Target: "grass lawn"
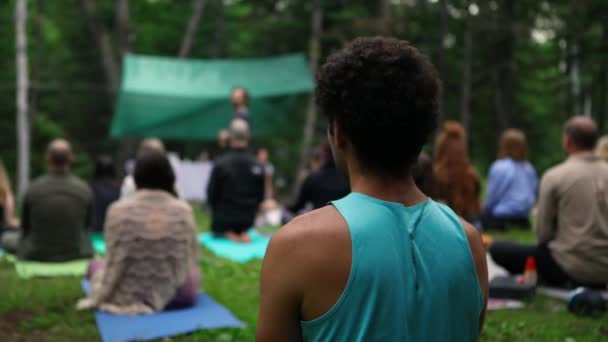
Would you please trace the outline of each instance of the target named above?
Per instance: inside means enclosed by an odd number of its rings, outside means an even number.
[[[18,342],[57,341],[95,341],[99,339],[92,313],[75,311],[74,307],[77,300],[82,297],[78,278],[21,280],[16,276],[11,264],[0,262],[0,341]],[[493,312],[488,314],[482,341],[608,341],[608,315],[601,318],[579,318],[571,315],[566,311],[563,303],[538,296],[522,310]],[[188,335],[167,339],[163,341],[252,341],[254,337],[258,303],[258,279],[262,261],[239,264],[216,257],[204,249],[200,263],[203,276],[203,290],[230,309],[240,319],[249,325],[244,329],[230,329],[198,332]],[[496,235],[496,239],[507,239],[517,241],[532,241],[532,235],[528,232],[517,231],[504,234]],[[208,229],[208,217],[197,213],[197,221],[202,231]]]

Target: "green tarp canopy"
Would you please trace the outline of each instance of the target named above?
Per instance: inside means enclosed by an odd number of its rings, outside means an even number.
[[[193,60],[129,54],[124,59],[121,85],[111,129],[111,137],[142,137],[153,136],[165,139],[214,140],[219,130],[227,127],[233,114],[229,99],[230,91],[237,86],[246,88],[250,94],[250,106],[252,131],[255,136],[270,135],[277,122],[283,120],[295,108],[289,108],[293,95],[310,92],[314,86],[310,71],[303,54],[294,54],[268,58],[220,60]]]

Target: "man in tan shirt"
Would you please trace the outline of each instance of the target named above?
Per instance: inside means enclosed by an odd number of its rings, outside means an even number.
[[[559,286],[568,286],[585,285],[603,287],[608,283],[608,164],[593,155],[593,150],[598,138],[598,130],[594,121],[588,117],[578,116],[567,121],[564,131],[563,146],[568,159],[547,171],[543,177],[540,185],[536,231],[538,246],[525,246],[504,242],[497,242],[491,246],[490,253],[495,261],[512,273],[523,273],[525,259],[529,256],[536,256],[539,276],[546,283]]]

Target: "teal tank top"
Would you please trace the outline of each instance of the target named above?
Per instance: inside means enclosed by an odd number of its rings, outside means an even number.
[[[324,315],[314,320],[301,322],[302,334],[305,341],[352,342],[357,341],[478,341],[479,320],[483,306],[483,298],[476,273],[473,257],[463,228],[456,214],[447,207],[430,200],[411,207],[406,207],[398,203],[384,201],[358,193],[352,193],[346,197],[332,203],[346,221],[350,232],[352,244],[352,261],[350,275],[345,289],[335,305]]]

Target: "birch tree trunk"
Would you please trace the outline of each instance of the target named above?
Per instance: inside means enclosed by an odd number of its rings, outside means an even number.
[[[112,108],[118,87],[119,73],[119,68],[114,53],[110,37],[110,35],[105,27],[100,21],[96,13],[96,7],[95,0],[80,0],[81,6],[84,13],[87,18],[87,22],[89,26],[99,50],[102,65],[107,83],[109,96],[111,106]]]
[[[199,27],[200,23],[207,1],[208,0],[193,0],[193,11],[191,16],[189,22],[187,29],[182,40],[181,46],[178,55],[181,58],[185,58],[189,56],[194,43],[194,38]]]
[[[571,49],[570,51],[572,58],[570,73],[571,90],[572,94],[573,102],[573,109],[574,115],[581,115],[583,106],[581,104],[581,83],[580,78],[579,55],[579,50],[578,45],[575,40],[571,45]]]
[[[23,196],[29,184],[30,168],[30,124],[28,114],[28,70],[27,47],[27,0],[17,0],[15,9],[16,59],[16,70],[17,74],[16,91],[17,123],[18,164],[17,179],[17,190],[20,198]]]
[[[119,58],[118,65],[122,65],[122,59],[126,53],[128,53],[130,46],[130,39],[129,20],[130,16],[129,7],[129,0],[116,0],[115,5],[115,23],[116,41],[118,46]]]
[[[463,54],[462,77],[462,88],[460,109],[461,121],[466,131],[469,132],[470,128],[470,109],[471,87],[471,70],[472,48],[472,17],[468,12],[468,7],[467,5],[466,12],[463,42]],[[470,138],[470,134],[466,136]]]
[[[322,0],[313,0],[312,6],[311,25],[311,33],[309,50],[309,66],[312,74],[316,76],[321,52],[321,42],[323,15],[323,11]],[[314,132],[317,120],[317,113],[313,93],[309,97],[302,140],[300,151],[300,158],[298,166],[298,175],[300,175],[306,166],[314,136]],[[292,192],[294,198],[298,191],[299,183],[297,178],[293,185]]]

